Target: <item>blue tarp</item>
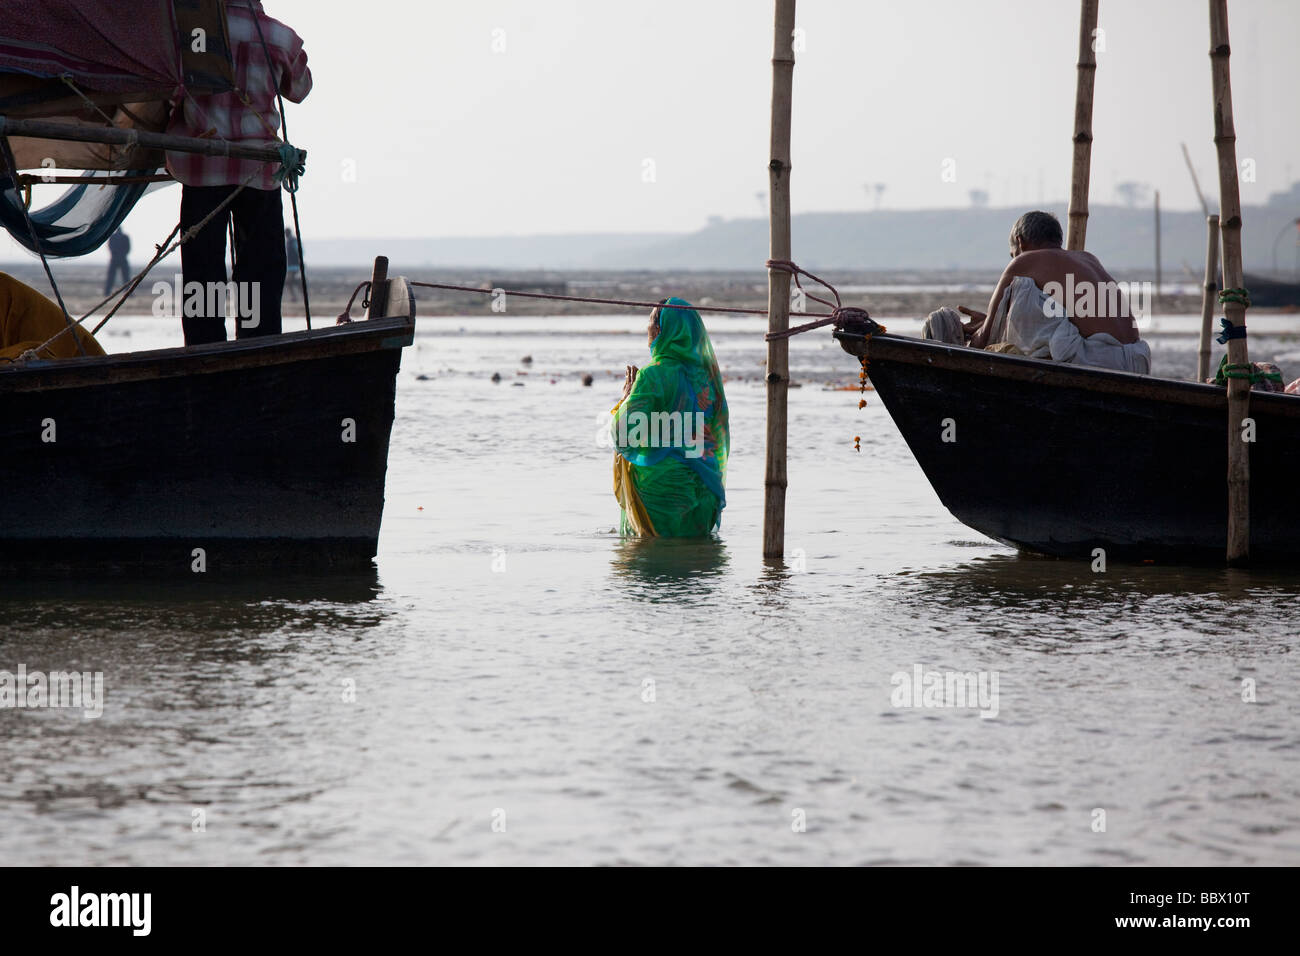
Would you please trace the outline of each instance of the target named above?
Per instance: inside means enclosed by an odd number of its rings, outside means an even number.
[[[11,177],[0,175],[0,222],[13,238],[31,251],[58,258],[83,256],[98,249],[119,227],[148,188],[149,183],[134,183],[117,186],[101,186],[94,184],[77,184],[70,187],[58,200],[42,209],[31,209],[30,215],[40,248],[33,245],[23,212],[22,196]],[[86,174],[110,181],[119,173],[95,172]],[[136,170],[123,175],[152,175],[157,170]]]

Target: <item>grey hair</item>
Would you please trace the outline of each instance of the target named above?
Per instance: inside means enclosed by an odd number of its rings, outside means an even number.
[[[1059,247],[1063,244],[1063,232],[1059,221],[1052,213],[1041,211],[1030,211],[1021,215],[1012,228],[1009,240],[1014,244],[1018,238],[1024,245]]]

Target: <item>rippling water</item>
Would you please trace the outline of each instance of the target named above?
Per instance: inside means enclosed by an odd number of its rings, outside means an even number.
[[[761,323],[714,321],[716,347],[729,378],[733,448],[722,534],[716,542],[620,541],[600,425],[617,397],[622,366],[645,357],[642,318],[516,319],[426,319],[400,373],[384,528],[373,574],[235,582],[0,584],[0,669],[104,671],[106,706],[98,721],[68,710],[0,710],[0,828],[6,864],[355,863],[770,863],[1227,864],[1300,862],[1300,720],[1295,703],[1299,580],[1291,573],[1090,565],[1022,556],[958,524],[941,506],[876,397],[827,388],[856,382],[857,365],[823,334],[794,342],[787,558],[779,569],[761,562],[763,414]],[[921,670],[998,674],[997,716],[986,720],[976,708],[894,707],[895,678]],[[175,343],[155,321],[123,320],[105,342],[112,351]],[[1156,370],[1186,375],[1195,359],[1190,337],[1154,336]],[[1274,337],[1252,336],[1252,353],[1300,370],[1300,346],[1279,320]]]

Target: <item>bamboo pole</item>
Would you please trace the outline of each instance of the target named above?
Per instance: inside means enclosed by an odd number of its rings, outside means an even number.
[[[1162,280],[1161,245],[1160,196],[1158,189],[1154,195],[1154,220],[1155,242],[1155,295],[1157,299],[1161,294]]]
[[[1085,248],[1090,180],[1090,161],[1092,141],[1092,110],[1096,63],[1093,41],[1097,24],[1099,0],[1082,0],[1077,75],[1072,171],[1067,233],[1067,249],[1081,251]]]
[[[1223,282],[1226,289],[1238,289],[1243,287],[1241,232],[1242,227],[1230,77],[1230,51],[1226,0],[1209,0],[1214,124],[1220,189],[1221,231],[1223,247]],[[1227,386],[1228,412],[1228,519],[1226,557],[1229,564],[1243,564],[1249,559],[1249,443],[1243,440],[1242,425],[1249,412],[1250,379],[1229,378]],[[1227,343],[1228,363],[1249,368],[1247,341],[1244,337],[1229,339]],[[1224,316],[1231,326],[1244,327],[1246,309],[1244,303],[1227,300],[1224,304]]]
[[[1184,159],[1192,179],[1195,190],[1203,210],[1203,214],[1208,218],[1210,214],[1208,206],[1199,184],[1199,180],[1196,173],[1190,158],[1190,155],[1185,143],[1180,143]]]
[[[1202,320],[1199,343],[1197,381],[1205,382],[1209,376],[1212,324],[1217,304],[1219,257],[1219,215],[1208,215],[1207,220],[1207,240],[1202,309]]]
[[[771,260],[790,260],[791,253],[790,197],[789,193],[792,87],[794,63],[793,36],[795,25],[795,0],[775,0],[769,177],[769,247]],[[768,341],[766,388],[767,401],[765,495],[763,554],[765,559],[781,559],[784,555],[785,506],[787,480],[788,338],[779,338]],[[768,332],[783,332],[789,328],[790,273],[768,269]]]
[[[279,147],[247,145],[216,140],[162,134],[141,130],[113,127],[8,118],[0,115],[0,136],[23,137],[78,142],[89,142],[196,153],[201,155],[280,163]],[[299,150],[301,157],[305,157],[305,151]]]

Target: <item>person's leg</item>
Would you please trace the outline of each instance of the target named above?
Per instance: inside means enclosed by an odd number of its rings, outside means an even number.
[[[203,304],[199,315],[185,316],[184,309],[187,296],[183,293],[178,307],[181,312],[186,346],[226,341],[225,316],[206,314],[208,283],[226,283],[225,251],[226,247],[225,234],[229,211],[228,205],[226,210],[214,217],[198,234],[181,246],[183,283],[187,288],[191,282],[199,283],[204,287]],[[200,222],[224,201],[234,186],[194,187],[186,185],[182,189],[180,225],[183,232]]]
[[[283,216],[280,190],[261,190],[248,188],[235,201],[234,227],[236,248],[236,263],[233,277],[243,301],[257,303],[256,325],[246,326],[242,317],[237,324],[237,338],[278,334],[282,331],[281,302],[286,272],[286,258],[283,237]],[[256,290],[256,298],[251,300],[246,282]]]

